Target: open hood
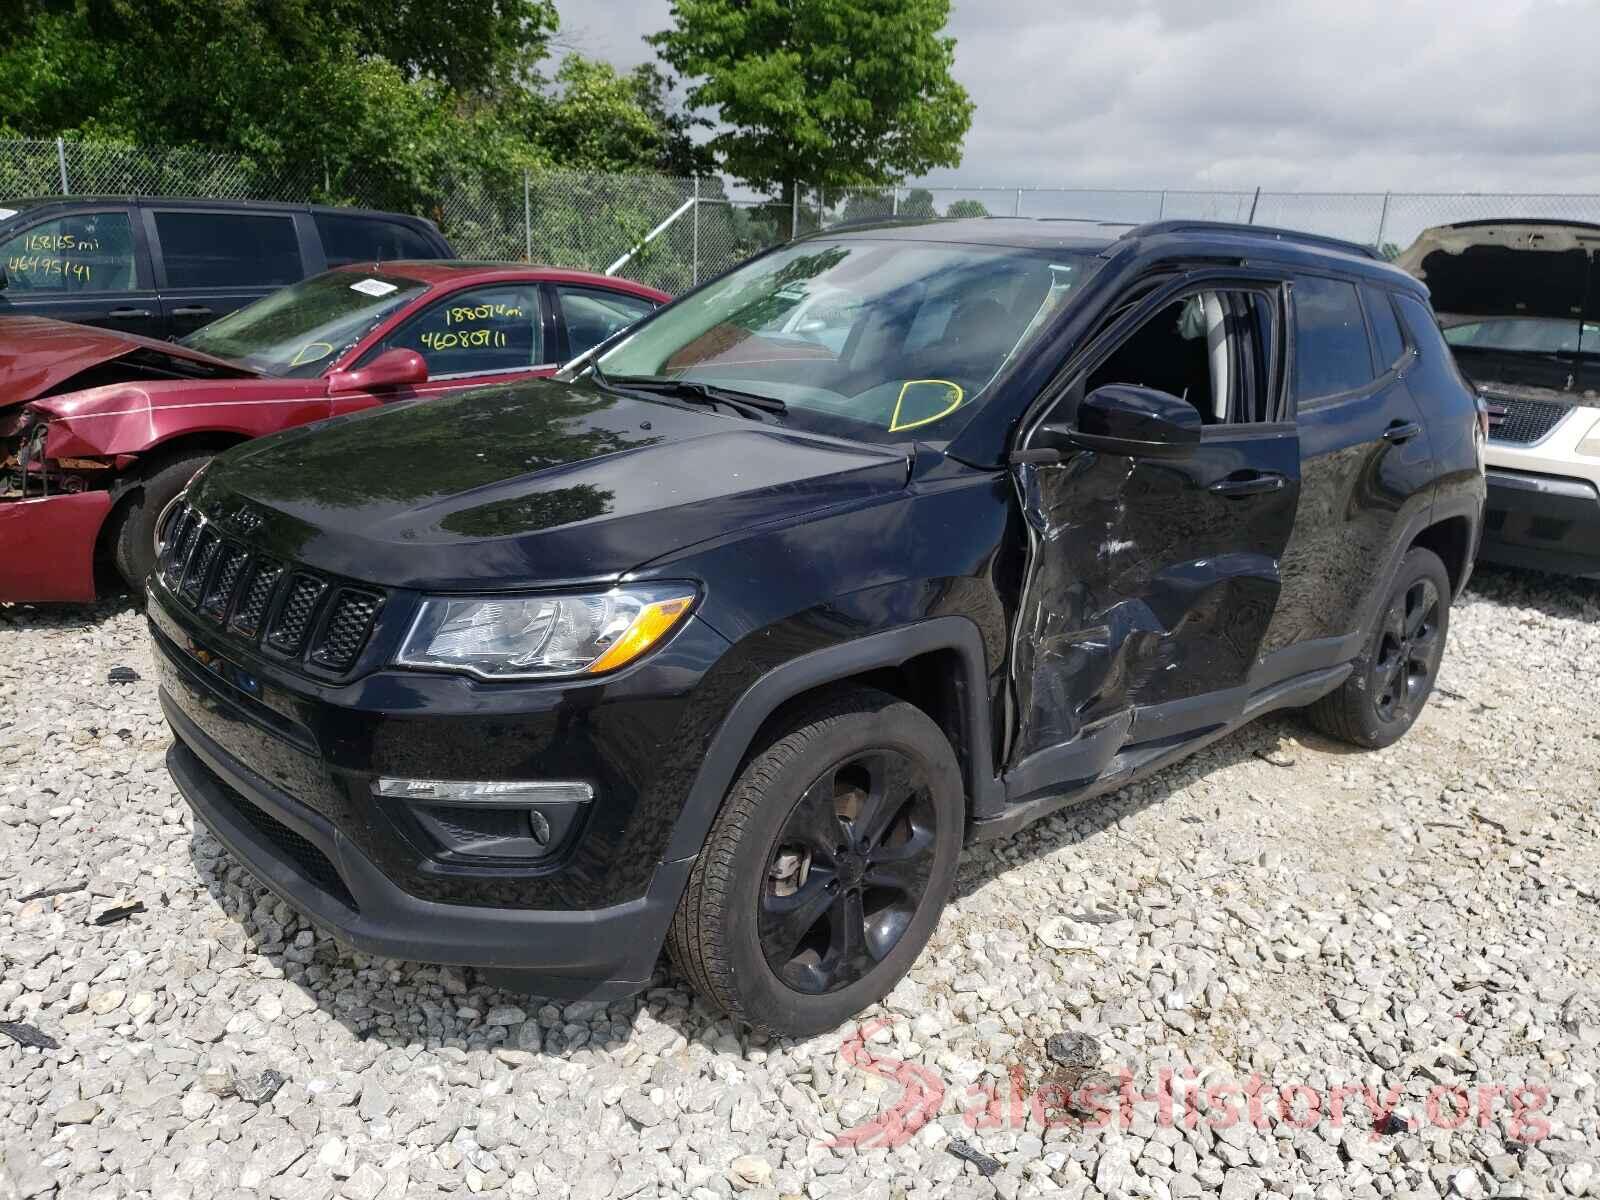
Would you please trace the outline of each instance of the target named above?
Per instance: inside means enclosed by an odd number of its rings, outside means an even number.
[[[1523,220],[1497,220],[1459,223],[1426,229],[1395,261],[1429,287],[1434,308],[1449,325],[1449,317],[1536,317],[1574,320],[1600,317],[1600,279],[1596,278],[1596,260],[1600,255],[1600,225]]]
[[[32,316],[0,316],[0,412],[44,396],[114,383],[182,378],[206,380],[260,377],[260,373],[242,365],[181,346],[135,335]]]

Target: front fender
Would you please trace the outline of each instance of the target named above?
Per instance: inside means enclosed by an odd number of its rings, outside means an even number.
[[[978,625],[967,617],[946,615],[806,653],[765,672],[737,698],[711,740],[679,816],[663,860],[674,861],[698,854],[733,779],[763,723],[784,703],[813,689],[876,669],[896,667],[919,655],[942,650],[955,651],[961,664],[963,733],[970,752],[963,756],[974,815],[996,812],[1004,801],[1002,782],[989,771],[991,737],[984,644]]]

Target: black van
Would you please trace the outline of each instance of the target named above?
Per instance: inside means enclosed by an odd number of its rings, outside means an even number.
[[[0,315],[33,315],[110,328],[156,338],[180,336],[283,286],[348,262],[453,258],[455,253],[432,222],[421,218],[369,210],[253,201],[104,196],[0,200]]]

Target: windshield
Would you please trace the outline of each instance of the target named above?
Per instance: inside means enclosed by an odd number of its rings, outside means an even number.
[[[386,317],[427,289],[423,282],[397,275],[334,271],[286,287],[217,320],[181,339],[179,344],[280,377],[305,377],[320,374]]]
[[[947,441],[967,422],[1003,366],[1026,346],[1099,262],[1088,254],[893,240],[843,239],[799,243],[756,260],[662,312],[597,360],[607,381],[625,386],[630,378],[702,383],[785,402],[784,423],[874,442]]]
[[[1487,350],[1547,354],[1600,353],[1600,324],[1562,319],[1530,317],[1509,317],[1473,321],[1455,325],[1445,330],[1445,339],[1451,346]]]

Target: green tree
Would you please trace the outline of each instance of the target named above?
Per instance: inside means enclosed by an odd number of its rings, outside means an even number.
[[[942,33],[949,16],[949,0],[672,0],[673,27],[650,38],[661,58],[689,83],[687,98],[692,108],[715,111],[723,129],[707,142],[722,168],[755,187],[781,190],[787,203],[798,180],[812,186],[888,185],[938,166],[957,167],[974,108],[966,92],[951,76],[955,42]]]
[[[554,77],[555,87],[530,108],[532,138],[544,147],[555,163],[591,170],[628,171],[644,167],[680,177],[708,173],[715,167],[710,150],[695,144],[690,130],[705,123],[672,108],[666,76],[653,64],[643,64],[624,74],[609,64],[571,54],[563,60]]]
[[[899,214],[902,218],[919,219],[933,218],[938,215],[931,192],[921,187],[910,190],[899,206]]]
[[[226,150],[242,154],[264,172],[300,168],[318,197],[442,216],[438,200],[447,194],[497,227],[521,220],[521,170],[542,167],[693,172],[710,166],[710,154],[694,145],[692,119],[673,107],[666,78],[653,64],[622,75],[610,67],[571,55],[549,79],[542,71],[558,21],[553,0],[1,0],[7,12],[0,47],[0,134]],[[172,189],[153,159],[149,173],[98,182],[110,191]],[[184,162],[186,190],[204,188],[199,162]],[[521,237],[497,239],[521,252]]]
[[[961,198],[951,202],[947,207],[945,214],[946,218],[961,218],[988,217],[990,213],[982,202],[969,198]]]

